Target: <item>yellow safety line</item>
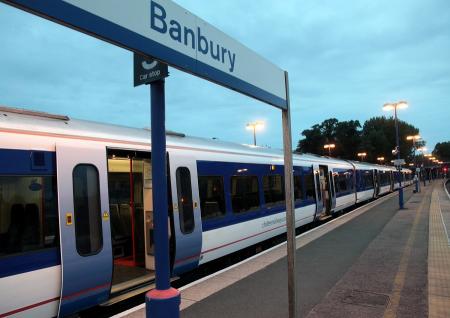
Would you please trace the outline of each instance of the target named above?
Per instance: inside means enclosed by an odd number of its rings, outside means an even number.
[[[424,208],[426,202],[425,197],[428,193],[428,188],[426,194],[425,194],[419,207],[416,212],[412,227],[411,227],[408,239],[403,252],[400,262],[398,270],[395,277],[392,291],[390,297],[390,304],[386,309],[383,316],[385,318],[395,318],[399,306],[401,295],[405,282],[406,274],[411,254],[413,244],[417,233],[416,229],[418,225],[420,217]],[[398,212],[402,214],[402,211]]]

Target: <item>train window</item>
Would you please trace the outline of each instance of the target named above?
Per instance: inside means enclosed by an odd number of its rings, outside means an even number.
[[[337,172],[333,174],[333,179],[335,187],[335,193],[337,193],[341,192],[340,188],[339,187],[339,175]]]
[[[315,200],[315,187],[314,183],[313,174],[312,173],[308,173],[304,175],[305,183],[305,189],[306,187],[305,195],[306,193],[305,199],[310,200]]]
[[[271,175],[269,176],[263,176],[263,186],[265,203],[267,207],[269,207],[280,204],[284,203],[285,201],[283,178],[281,175]]]
[[[347,174],[345,173],[340,173],[338,177],[339,187],[340,192],[345,192],[349,190],[349,188],[347,182]]]
[[[187,234],[192,233],[195,226],[192,196],[191,182],[191,178],[189,169],[185,167],[179,167],[176,171],[176,176],[178,199],[179,212],[180,224],[180,229],[182,233]]]
[[[353,191],[355,187],[354,180],[353,171],[351,170],[349,170],[347,174],[348,179],[349,183],[349,190]]]
[[[232,176],[231,179],[231,189],[232,209],[234,213],[241,213],[245,212],[259,209],[260,205],[259,194],[258,178],[255,176]]]
[[[365,171],[364,176],[365,188],[366,190],[375,188],[374,187],[374,182],[373,175],[372,171]]]
[[[225,215],[225,201],[224,194],[223,177],[219,176],[198,176],[199,185],[200,203],[201,211],[201,215],[203,220],[216,218]]]
[[[0,257],[3,256],[48,248],[57,246],[59,235],[57,206],[56,177],[52,176],[0,176]]]
[[[100,251],[103,245],[102,234],[101,209],[99,182],[99,173],[95,166],[88,164],[79,164],[74,168],[72,173],[73,181],[74,218],[75,224],[76,247],[80,256],[86,256],[94,254]]]
[[[380,179],[380,183],[383,187],[384,186],[389,184],[388,174],[386,172],[382,172],[379,174],[381,181]]]
[[[294,175],[294,198],[296,201],[302,199],[302,192],[301,177],[298,175]]]

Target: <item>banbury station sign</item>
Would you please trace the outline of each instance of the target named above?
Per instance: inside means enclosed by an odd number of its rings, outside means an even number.
[[[167,0],[135,0],[131,1],[113,0],[0,0],[12,5],[34,13],[144,55],[153,57],[175,67],[283,109],[287,108],[286,88],[284,71],[198,17],[171,1]]]

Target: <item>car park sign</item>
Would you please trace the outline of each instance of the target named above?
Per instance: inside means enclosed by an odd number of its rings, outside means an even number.
[[[144,84],[148,84],[155,81],[162,79],[168,76],[168,69],[167,64],[160,62],[156,60],[150,59],[135,53],[133,58],[134,62],[134,86],[138,86]]]
[[[153,57],[172,66],[229,88],[257,99],[282,109],[287,109],[286,85],[284,71],[219,30],[170,0],[135,0],[131,1],[115,0],[44,0],[40,1],[30,0],[0,0],[4,2],[39,15],[141,54]]]

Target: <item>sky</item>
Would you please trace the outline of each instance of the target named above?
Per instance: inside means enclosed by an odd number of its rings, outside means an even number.
[[[399,118],[417,127],[431,152],[437,142],[450,141],[450,0],[359,0],[245,1],[235,0],[219,1],[177,0],[178,4],[195,14],[289,73],[293,146],[297,144],[303,130],[328,118],[364,121],[375,116],[390,115],[382,111],[383,103],[404,100],[409,103],[409,109],[399,110]],[[30,109],[66,115],[77,118],[142,128],[150,126],[149,86],[133,87],[133,53],[1,3],[0,4],[0,105]],[[166,82],[166,128],[194,136],[251,144],[253,140],[252,133],[245,129],[246,123],[263,119],[267,126],[257,134],[257,144],[276,148],[282,148],[281,113],[279,109],[170,67],[170,75]]]

